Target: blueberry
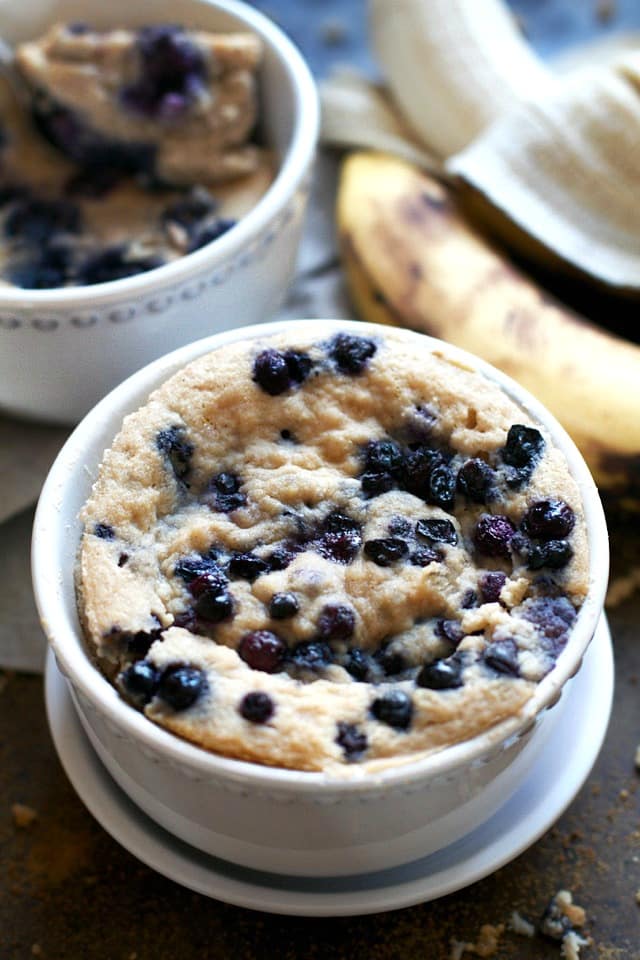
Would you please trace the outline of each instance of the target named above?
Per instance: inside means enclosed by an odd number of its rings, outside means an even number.
[[[403,465],[403,456],[400,447],[393,440],[383,439],[384,440],[370,441],[363,450],[364,471],[374,473],[387,473],[393,476],[399,476]]]
[[[413,705],[410,696],[402,690],[392,690],[374,699],[371,705],[371,713],[378,720],[396,729],[405,730],[410,726],[413,712]]]
[[[466,461],[459,470],[457,478],[457,487],[468,499],[475,503],[486,504],[491,499],[494,488],[494,472],[485,461],[479,458],[474,458]]]
[[[286,646],[283,640],[273,632],[266,630],[258,630],[246,634],[242,637],[238,649],[239,656],[253,669],[269,673],[273,673],[281,670],[286,652]]]
[[[517,488],[529,479],[541,455],[545,445],[544,439],[537,429],[517,424],[511,426],[508,432],[506,444],[501,453],[503,462],[513,468],[506,476],[507,485]]]
[[[69,200],[44,200],[32,198],[25,198],[14,203],[5,219],[4,230],[6,236],[26,243],[38,245],[49,241],[53,233],[66,233],[77,234],[81,228],[80,208]]]
[[[23,256],[9,264],[8,277],[13,285],[26,289],[49,289],[64,286],[73,276],[72,252],[68,244],[61,239],[53,237],[50,242],[42,244],[36,249],[30,249],[27,257]]]
[[[576,611],[572,604],[566,596],[548,596],[528,599],[523,605],[521,616],[536,626],[540,634],[555,647],[557,653],[564,644],[568,633],[576,618]]]
[[[351,647],[348,652],[346,662],[344,665],[348,673],[358,682],[363,682],[368,679],[371,669],[371,658],[369,654],[360,648],[356,647]]]
[[[452,522],[446,519],[436,518],[429,518],[431,519],[418,520],[416,524],[416,533],[432,542],[439,543],[448,543],[454,545],[457,543],[457,534],[454,526]]]
[[[324,640],[347,640],[354,634],[356,619],[355,611],[349,606],[334,603],[325,605],[321,610],[318,621],[318,634]]]
[[[358,760],[367,749],[368,745],[367,737],[356,725],[341,721],[337,725],[337,734],[335,741],[338,745],[342,747],[346,759],[353,761]]]
[[[137,702],[144,704],[148,703],[157,692],[159,680],[159,673],[149,661],[139,660],[131,665],[121,673],[119,679],[126,693]]]
[[[516,677],[519,676],[518,651],[515,641],[511,638],[505,638],[507,639],[495,641],[487,646],[483,655],[486,664],[498,673]]]
[[[114,281],[143,273],[163,265],[164,261],[162,257],[156,254],[134,256],[125,243],[111,246],[91,255],[78,266],[76,276],[76,283],[83,285],[90,285]]]
[[[442,659],[424,665],[416,677],[416,684],[420,687],[435,690],[455,689],[463,686],[462,663],[454,657]]]
[[[334,658],[333,652],[327,642],[321,641],[303,641],[294,646],[289,654],[289,659],[294,666],[301,668],[312,670],[321,669],[331,664]]]
[[[237,220],[228,218],[218,218],[213,222],[205,225],[193,231],[191,240],[186,251],[191,253],[218,239],[236,225]]]
[[[222,472],[211,479],[207,491],[214,496],[205,495],[205,501],[215,510],[226,513],[230,513],[246,504],[246,496],[240,492],[241,480],[237,475],[229,472]]]
[[[148,631],[142,630],[134,631],[122,630],[118,627],[113,627],[109,632],[108,636],[117,639],[120,645],[127,655],[137,659],[139,659],[145,656],[154,642],[161,638],[162,629],[159,625],[157,628]]]
[[[311,370],[312,362],[308,355],[295,351],[282,352],[269,347],[257,355],[253,365],[253,380],[267,393],[272,396],[282,394],[296,384],[302,383],[306,378]]]
[[[366,472],[360,475],[361,488],[366,495],[371,497],[378,496],[391,490],[396,485],[393,476],[388,473],[378,473]]]
[[[110,540],[114,540],[115,534],[113,529],[109,524],[99,522],[94,525],[93,531],[94,535],[101,539]]]
[[[153,25],[138,30],[137,47],[140,59],[140,74],[138,80],[121,90],[121,101],[126,108],[143,116],[163,120],[177,119],[185,112],[202,88],[206,74],[205,61],[198,47],[190,41],[181,27],[174,25]]]
[[[405,457],[403,469],[403,481],[405,488],[411,493],[428,503],[439,506],[445,509],[451,509],[455,500],[456,479],[453,471],[442,452],[423,445],[416,445],[414,449],[410,449]]]
[[[242,579],[252,582],[258,578],[262,574],[269,572],[269,564],[250,552],[234,554],[231,558],[228,565],[228,573],[231,578]]]
[[[570,544],[565,540],[553,539],[530,547],[527,557],[527,567],[531,570],[537,570],[543,567],[547,567],[551,569],[560,569],[567,565],[573,555],[573,550]]]
[[[272,571],[280,571],[286,569],[300,551],[299,546],[292,544],[286,544],[274,549],[265,559]]]
[[[320,555],[329,560],[346,565],[350,564],[355,558],[362,544],[361,526],[358,522],[347,516],[338,512],[332,512],[323,520],[318,537],[312,542]]]
[[[271,697],[266,693],[262,691],[253,691],[246,694],[242,699],[238,708],[241,715],[250,722],[260,724],[264,723],[272,717],[275,711],[275,706]]]
[[[478,606],[478,596],[475,590],[469,588],[464,594],[461,599],[460,605],[462,609],[469,609]]]
[[[287,619],[292,617],[298,612],[299,608],[298,600],[294,594],[290,593],[277,593],[272,596],[269,606],[269,610],[270,616],[274,619]]]
[[[409,551],[408,544],[403,540],[391,537],[371,540],[364,542],[364,552],[368,559],[372,560],[377,565],[383,567],[389,566],[408,555]]]
[[[390,650],[389,646],[385,646],[374,653],[375,660],[386,676],[396,676],[408,667],[405,658],[399,651]]]
[[[432,448],[421,444],[417,444],[405,454],[402,476],[403,485],[407,491],[420,498],[427,499],[430,478],[433,468],[442,461],[441,453]]]
[[[197,700],[208,688],[207,678],[205,672],[197,667],[182,663],[175,663],[166,667],[160,678],[156,695],[176,711],[182,711],[194,704]]]
[[[329,345],[329,355],[340,372],[351,375],[356,375],[362,372],[376,352],[378,346],[370,339],[339,332],[331,341]]]
[[[200,577],[207,577],[211,580],[216,580],[222,584],[226,583],[226,578],[220,569],[214,554],[207,555],[193,554],[188,556],[179,558],[174,565],[174,574],[179,577],[187,584],[191,584]],[[195,586],[195,593],[199,592],[199,587]],[[203,588],[205,581],[203,581]]]
[[[90,32],[90,27],[86,22],[80,21],[76,21],[66,24],[66,30],[70,33],[74,35],[82,35]]]
[[[400,516],[393,516],[389,522],[388,527],[388,532],[393,536],[408,537],[411,535],[412,527],[411,523],[407,518]]]
[[[225,590],[221,590],[217,589],[205,590],[199,596],[194,606],[194,610],[198,618],[213,623],[219,623],[230,618],[234,610],[234,604],[232,595]]]
[[[503,572],[497,571],[492,571],[483,574],[479,580],[479,586],[482,603],[486,603],[499,602],[500,593],[506,582],[506,576]]]
[[[546,541],[565,538],[573,529],[575,522],[575,515],[571,507],[562,500],[548,499],[535,502],[528,509],[523,520],[523,528],[530,537]]]
[[[312,360],[307,354],[300,351],[290,350],[285,353],[286,361],[290,378],[295,384],[300,384],[304,382],[310,374],[313,364]]]
[[[177,479],[184,481],[190,471],[191,458],[194,451],[193,445],[185,439],[185,430],[180,426],[174,426],[160,431],[156,437],[156,445],[159,451],[165,455],[169,462]]]
[[[198,633],[198,622],[195,612],[191,609],[187,609],[178,613],[174,616],[173,625],[187,630],[192,633]]]
[[[489,556],[510,558],[510,546],[512,538],[515,532],[515,528],[511,522],[506,516],[498,515],[483,514],[477,523],[474,533],[474,543],[479,553]]]
[[[174,222],[189,232],[207,218],[214,214],[218,203],[209,192],[202,188],[194,188],[183,197],[169,205],[162,213],[162,222],[165,226]]]
[[[424,497],[427,503],[439,506],[444,509],[451,510],[454,504],[456,488],[456,478],[454,473],[450,466],[444,462],[440,462],[434,466],[430,474],[426,494]]]
[[[464,637],[464,632],[459,621],[451,619],[439,619],[436,623],[434,630],[435,635],[457,647]]]
[[[428,547],[418,547],[411,555],[409,559],[412,565],[421,567],[425,567],[434,562],[442,562],[444,558],[442,551],[436,548]]]

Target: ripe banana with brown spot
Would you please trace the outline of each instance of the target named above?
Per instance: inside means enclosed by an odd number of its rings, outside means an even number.
[[[344,161],[338,195],[337,220],[341,255],[351,296],[362,319],[405,326],[439,337],[472,352],[503,370],[539,398],[558,418],[580,448],[602,490],[618,497],[625,507],[640,508],[640,347],[602,330],[558,304],[521,273],[465,222],[445,188],[410,164],[384,154],[354,153]]]

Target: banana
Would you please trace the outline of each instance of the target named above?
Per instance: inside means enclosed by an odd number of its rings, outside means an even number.
[[[337,202],[337,222],[341,254],[351,297],[362,319],[406,326],[449,341],[494,364],[536,395],[557,417],[579,446],[602,490],[627,508],[640,508],[640,347],[603,331],[553,301],[507,261],[462,219],[448,190],[414,166],[388,155],[357,152],[346,158],[342,169]]]
[[[369,0],[369,30],[378,61],[395,100],[420,139],[441,157],[448,157],[465,147],[488,125],[535,91],[539,94],[552,85],[553,77],[521,35],[503,0]]]

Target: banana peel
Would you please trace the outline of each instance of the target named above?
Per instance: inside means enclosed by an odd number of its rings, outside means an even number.
[[[467,349],[509,374],[542,401],[565,427],[583,453],[601,490],[625,509],[640,510],[640,347],[603,330],[554,301],[508,261],[464,220],[450,191],[411,164],[385,154],[360,152],[347,156],[342,168],[337,201],[337,223],[341,257],[350,294],[360,319],[412,328]]]

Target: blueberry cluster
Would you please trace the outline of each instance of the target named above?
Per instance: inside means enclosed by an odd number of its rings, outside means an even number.
[[[292,350],[281,351],[268,347],[257,355],[253,364],[253,381],[264,391],[272,396],[277,396],[303,383],[312,371],[313,363],[308,354]],[[377,345],[371,339],[342,333],[337,335],[328,343],[327,350],[328,358],[340,373],[354,376],[362,373],[377,350]]]
[[[183,28],[176,25],[163,24],[144,27],[137,33],[137,50],[140,64],[138,80],[121,91],[121,101],[124,107],[134,113],[147,118],[168,122],[181,118],[200,94],[206,81],[206,64],[198,47],[190,41]]]
[[[138,660],[129,666],[120,676],[119,680],[124,690],[137,705],[143,706],[156,696],[176,711],[182,711],[194,704],[208,689],[208,681],[204,671],[191,665],[183,663],[170,664],[160,672],[149,660]]]
[[[184,233],[187,241],[186,252],[193,252],[221,236],[234,226],[237,221],[217,216],[217,202],[209,192],[201,188],[193,188],[182,197],[169,205],[162,214],[162,223],[169,236],[175,225]]]
[[[4,213],[3,233],[12,246],[12,256],[7,269],[8,278],[15,286],[31,289],[48,289],[70,284],[87,285],[112,281],[141,273],[162,265],[165,261],[157,254],[134,254],[127,244],[115,244],[94,252],[83,252],[82,245],[76,242],[83,229],[80,207],[73,199],[47,200],[33,196],[24,188],[4,188],[0,195],[0,207]]]

